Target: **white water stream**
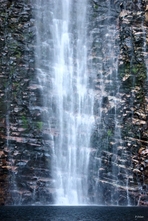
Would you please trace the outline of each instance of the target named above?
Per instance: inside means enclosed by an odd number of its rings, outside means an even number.
[[[90,135],[94,119],[93,116],[93,92],[89,89],[88,84],[89,74],[87,66],[87,54],[89,46],[87,32],[87,0],[80,1],[66,0],[55,0],[47,1],[37,0],[36,26],[37,30],[37,47],[36,51],[37,57],[37,62],[38,78],[44,94],[44,104],[48,106],[48,111],[51,104],[48,99],[52,92],[52,100],[54,100],[55,109],[51,111],[55,121],[55,134],[53,134],[54,143],[52,164],[53,168],[53,177],[55,180],[55,186],[56,192],[55,203],[62,205],[75,205],[88,203],[87,193],[88,189],[87,183],[88,175]],[[49,113],[48,123],[51,124],[50,117],[51,113]]]

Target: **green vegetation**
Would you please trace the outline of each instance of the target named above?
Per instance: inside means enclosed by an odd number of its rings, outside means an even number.
[[[22,118],[22,123],[24,128],[27,129],[28,127],[28,121],[26,117],[26,116],[23,115]]]
[[[20,82],[13,82],[13,87],[17,90],[18,90],[20,86]]]
[[[96,4],[94,4],[94,8],[97,9],[98,9],[99,6]]]
[[[126,63],[125,63],[119,66],[118,71],[118,72],[120,76],[120,77],[124,77],[126,73],[129,73],[130,71],[130,63],[128,62]]]
[[[110,137],[112,136],[112,131],[109,129],[107,132],[107,136]]]
[[[15,56],[16,56],[17,59],[20,59],[21,57],[21,52],[19,51],[17,51]]]
[[[43,122],[39,121],[35,124],[37,125],[37,129],[42,130],[43,126]]]
[[[131,71],[133,74],[137,74],[138,70],[139,69],[135,66],[133,67],[132,67]]]

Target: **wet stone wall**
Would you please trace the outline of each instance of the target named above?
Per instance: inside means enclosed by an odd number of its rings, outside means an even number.
[[[96,124],[91,139],[92,147],[89,174],[89,192],[92,202],[108,205],[147,205],[148,198],[147,193],[148,184],[147,180],[148,176],[147,172],[148,164],[147,158],[148,156],[148,120],[147,116],[148,106],[148,96],[147,92],[148,88],[147,67],[147,10],[147,2],[141,1],[110,1],[110,10],[107,9],[108,1],[95,1],[91,8],[93,16],[91,18],[91,30],[93,45],[90,58],[94,67],[95,72],[97,70],[97,77],[94,81],[95,96],[94,113]],[[109,42],[111,46],[109,46],[106,34],[110,36]],[[111,26],[115,29],[114,33],[111,27]],[[100,102],[101,93],[103,95]],[[105,48],[108,43],[108,49]],[[105,65],[102,65],[102,60]]]
[[[121,12],[119,18],[121,27],[120,30],[120,40],[121,38],[120,52],[119,73],[121,77],[122,81],[122,86],[120,91],[124,93],[122,97],[123,103],[124,104],[122,122],[123,128],[122,132],[122,136],[125,142],[127,149],[130,153],[131,158],[132,176],[132,181],[130,178],[129,187],[135,188],[131,192],[135,198],[135,203],[138,205],[147,205],[148,195],[147,197],[148,173],[148,163],[147,159],[148,155],[148,119],[147,115],[148,109],[148,91],[147,58],[148,47],[147,44],[147,23],[145,17],[146,4],[142,1],[133,11]]]
[[[39,201],[40,203],[51,202],[52,198],[48,190],[53,188],[50,179],[50,156],[49,152],[50,140],[47,141],[46,137],[43,134],[43,124],[41,116],[42,103],[42,99],[40,96],[38,81],[35,77],[35,60],[34,56],[35,38],[35,21],[33,17],[32,1],[22,0],[14,1],[0,0],[0,23],[1,27],[0,34],[0,49],[1,53],[0,66],[0,176],[0,204],[12,205],[31,204]],[[48,182],[46,179],[48,176]],[[47,188],[45,190],[45,184]]]

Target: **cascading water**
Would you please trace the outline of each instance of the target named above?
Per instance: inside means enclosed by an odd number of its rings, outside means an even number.
[[[50,150],[45,153],[49,157],[52,170],[51,175],[51,182],[47,181],[46,186],[54,199],[55,204],[66,205],[94,204],[103,205],[132,205],[131,192],[134,188],[129,184],[132,179],[132,171],[131,150],[129,150],[125,139],[128,134],[125,130],[124,125],[129,126],[123,122],[127,107],[123,108],[130,95],[130,87],[127,91],[122,87],[127,86],[125,83],[131,73],[132,67],[124,64],[124,57],[122,45],[128,45],[132,53],[133,47],[129,44],[131,37],[127,31],[128,36],[124,39],[120,39],[121,26],[125,16],[123,8],[128,4],[119,5],[119,14],[115,13],[113,1],[91,1],[85,0],[81,1],[67,0],[63,1],[57,0],[52,0],[49,2],[41,0],[36,0],[36,69],[38,82],[43,99],[42,104],[42,108],[43,126],[42,131],[47,140]],[[129,94],[124,96],[128,90]],[[36,191],[33,192],[35,197]]]
[[[66,1],[56,0],[51,0],[50,2],[37,0],[36,4],[37,8],[36,18],[37,38],[36,59],[38,78],[43,94],[45,93],[44,104],[47,108],[47,121],[49,125],[49,129],[52,134],[53,146],[52,166],[53,176],[55,182],[54,186],[56,190],[55,203],[58,204],[71,205],[84,204],[88,203],[88,183],[87,185],[89,159],[90,149],[89,149],[91,129],[93,124],[93,93],[89,88],[89,73],[87,67],[87,54],[89,46],[87,32],[87,0],[82,1],[64,0]],[[51,125],[54,120],[54,126]]]

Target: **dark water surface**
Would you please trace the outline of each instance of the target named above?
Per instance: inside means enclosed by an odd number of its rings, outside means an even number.
[[[93,206],[1,206],[0,209],[0,221],[148,221],[148,207],[113,207]]]

